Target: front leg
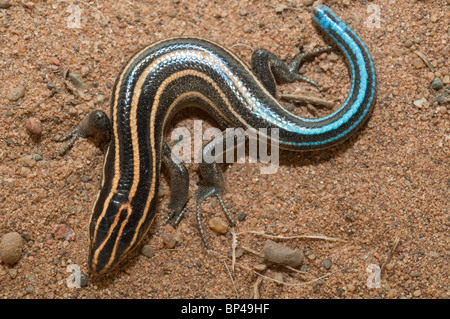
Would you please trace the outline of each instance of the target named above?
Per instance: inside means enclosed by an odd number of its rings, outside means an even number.
[[[97,146],[103,149],[109,142],[111,138],[111,132],[112,128],[111,123],[106,113],[100,110],[94,110],[89,113],[78,125],[61,138],[56,141],[61,142],[69,140],[66,144],[54,157],[58,156],[63,155],[69,151],[74,145],[76,141],[80,138],[92,138]]]
[[[171,149],[165,141],[163,143],[163,154],[162,159],[164,165],[168,171],[170,176],[170,200],[168,206],[170,213],[164,223],[168,223],[171,219],[174,226],[178,225],[186,210],[186,204],[189,198],[189,174],[186,168],[178,159],[174,158]]]

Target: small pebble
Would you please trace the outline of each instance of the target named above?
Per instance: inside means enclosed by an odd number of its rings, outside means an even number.
[[[420,290],[416,290],[413,292],[413,296],[416,297],[420,297],[421,295],[421,291]]]
[[[30,168],[34,166],[35,162],[32,157],[33,156],[28,155],[19,159],[19,163],[24,166],[26,167],[30,167]]]
[[[450,84],[450,76],[449,75],[445,75],[443,79],[443,83],[446,84]]]
[[[309,251],[305,254],[306,256],[309,260],[315,260],[316,256],[313,251]]]
[[[87,286],[89,281],[88,277],[85,273],[81,272],[80,277],[80,288],[83,288]]]
[[[61,65],[60,64],[60,62],[57,58],[53,57],[49,59],[51,60],[50,61],[57,66]]]
[[[228,224],[222,219],[218,217],[214,217],[209,220],[209,225],[211,229],[217,233],[221,234],[225,234],[228,230]]]
[[[355,288],[356,287],[352,284],[350,284],[347,286],[347,290],[350,292],[354,292]]]
[[[420,98],[422,99],[415,100],[413,103],[416,107],[420,109],[425,107],[426,108],[430,107],[429,106],[429,102],[424,98]]]
[[[237,219],[242,222],[243,221],[246,219],[247,214],[242,212],[240,212],[239,214],[238,212]]]
[[[0,258],[4,263],[12,265],[18,261],[22,255],[23,238],[19,233],[15,232],[11,232],[6,234],[5,234],[0,242]]]
[[[12,268],[8,270],[10,271],[8,272],[11,279],[15,279],[16,278],[18,273],[17,269]]]
[[[174,10],[170,10],[168,13],[168,16],[172,18],[175,18],[177,16],[178,12],[178,10],[176,9],[172,9]]]
[[[176,240],[174,227],[169,226],[165,228],[164,228],[162,232],[161,236],[163,243],[164,247],[171,249],[175,247],[177,241]]]
[[[80,72],[81,70],[81,74],[84,78],[85,77],[90,73],[90,70],[88,66],[82,66]]]
[[[27,232],[25,232],[21,234],[21,236],[26,242],[30,241],[31,238],[29,233]]]
[[[56,88],[56,87],[53,83],[49,82],[47,85],[47,88],[51,90],[57,89]]]
[[[393,269],[394,265],[393,263],[390,263],[386,264],[385,268],[388,270],[389,270]]]
[[[35,7],[35,3],[33,2],[27,2],[26,5],[27,8],[31,10]]]
[[[277,284],[281,285],[284,281],[284,278],[282,273],[278,272],[277,271],[274,275],[273,279],[277,282]]]
[[[94,104],[100,104],[104,103],[105,99],[105,96],[103,94],[99,94],[96,98],[94,102]]]
[[[435,77],[432,82],[430,86],[431,88],[435,90],[439,90],[443,88],[443,84],[442,80],[438,77]]]
[[[149,258],[153,257],[155,254],[155,252],[152,246],[150,245],[144,245],[141,250],[141,253],[145,256]]]
[[[443,106],[438,106],[440,107],[436,107],[438,108],[436,109],[438,113],[442,114],[446,114],[447,112],[447,108]]]
[[[54,238],[62,240],[63,239],[69,241],[74,241],[75,239],[75,234],[73,230],[68,226],[65,224],[58,224],[53,227],[53,229],[52,234]]]
[[[405,41],[404,46],[407,48],[411,48],[413,44],[413,43],[412,41],[408,39],[408,40]]]
[[[319,66],[322,70],[326,72],[327,71],[329,70],[330,66],[330,64],[324,61],[320,61],[322,62],[319,62]]]
[[[25,87],[22,85],[20,85],[18,86],[9,92],[7,96],[8,100],[12,101],[16,101],[25,96]]]
[[[446,105],[450,105],[450,91],[449,89],[445,89],[447,90],[438,91],[442,93],[440,93],[436,94],[435,99],[439,104],[444,106]]]
[[[228,12],[225,10],[220,10],[218,9],[214,16],[217,18],[226,18],[228,16]]]
[[[282,5],[280,5],[275,8],[275,12],[280,14],[281,13],[286,9],[286,6]]]
[[[312,6],[314,4],[315,0],[303,0],[303,4],[306,6]]]
[[[12,6],[11,2],[8,0],[0,0],[0,8],[7,9]]]
[[[435,259],[433,258],[438,258],[439,256],[439,254],[433,251],[432,251],[428,254],[431,258]]]
[[[43,130],[41,121],[37,118],[31,117],[27,119],[25,123],[25,127],[28,132],[35,135],[41,135]]]
[[[266,270],[267,269],[267,265],[263,264],[257,264],[253,266],[255,270],[256,271],[261,272]]]
[[[332,263],[330,259],[325,259],[323,262],[324,267],[328,270],[331,267]]]
[[[74,86],[78,88],[83,89],[87,86],[85,84],[82,80],[81,77],[74,73],[69,73],[68,76],[69,79]]]
[[[420,69],[424,67],[425,65],[422,59],[418,57],[416,57],[413,61],[413,65],[416,69]]]
[[[339,56],[336,53],[332,52],[329,55],[328,53],[328,58],[329,60],[334,62],[335,61],[339,60]]]
[[[42,160],[42,156],[39,154],[33,154],[32,157],[36,162],[38,162]]]
[[[264,256],[266,260],[273,263],[285,265],[289,266],[294,267],[301,265],[304,257],[303,252],[299,249],[291,249],[283,245],[270,240],[267,240],[265,244],[264,251]]]

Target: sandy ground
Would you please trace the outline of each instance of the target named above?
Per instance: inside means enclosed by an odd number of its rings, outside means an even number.
[[[162,226],[169,197],[168,182],[163,175],[158,213],[150,235],[143,241],[155,250],[151,259],[137,251],[119,271],[104,280],[83,282],[83,288],[70,288],[70,267],[77,267],[87,274],[88,220],[100,178],[102,153],[88,141],[80,141],[68,155],[54,159],[52,155],[63,147],[54,140],[76,125],[91,109],[108,110],[112,86],[122,64],[142,46],[165,38],[190,35],[209,39],[228,47],[248,63],[253,49],[263,47],[286,59],[292,58],[301,44],[308,50],[323,46],[325,40],[311,21],[311,1],[189,1],[185,0],[157,1],[11,1],[12,6],[0,11],[0,236],[15,231],[24,237],[21,258],[13,265],[0,263],[0,298],[254,298],[449,298],[449,99],[449,49],[450,1],[326,1],[327,5],[359,34],[373,55],[378,77],[378,96],[374,112],[367,125],[347,142],[328,150],[306,153],[281,152],[280,168],[276,174],[260,175],[261,164],[232,164],[225,168],[226,189],[225,202],[233,215],[245,212],[246,218],[235,226],[238,247],[234,272],[229,258],[232,250],[232,228],[224,235],[217,234],[206,226],[212,217],[224,218],[217,200],[211,198],[203,206],[204,226],[214,254],[202,248],[195,217],[195,200],[191,197],[186,217],[176,229]],[[337,107],[346,97],[350,81],[343,56],[339,52],[324,54],[301,69],[303,74],[319,82],[321,91],[302,83],[281,87],[283,93],[308,93],[332,101]],[[267,238],[252,231],[281,236],[322,236],[341,240],[301,238],[277,240],[286,246],[302,250],[306,254],[302,265],[294,269],[266,264],[262,258],[249,250],[261,253]],[[210,117],[199,111],[185,111],[176,117],[173,125],[191,128],[195,119],[208,121]],[[320,116],[332,110],[300,106],[291,108],[295,113]],[[42,135],[33,137],[25,128],[30,118],[37,118],[42,126]],[[200,178],[195,164],[188,164],[192,195]],[[76,74],[86,87],[75,89],[66,72]],[[371,267],[382,267],[378,285],[377,274]],[[177,241],[173,249],[167,248],[169,240]],[[30,127],[39,130],[39,123]]]

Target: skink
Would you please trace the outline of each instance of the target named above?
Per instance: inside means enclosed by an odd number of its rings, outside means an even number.
[[[348,62],[352,80],[348,97],[338,109],[325,117],[309,119],[294,115],[281,106],[275,97],[276,81],[280,83],[300,80],[315,84],[298,73],[299,66],[305,57],[318,54],[330,48],[325,48],[306,54],[299,54],[291,63],[286,64],[270,52],[260,49],[252,54],[251,69],[229,50],[217,44],[195,38],[176,38],[154,43],[137,52],[122,68],[113,88],[110,110],[110,120],[103,111],[93,111],[74,129],[64,139],[71,138],[64,151],[71,147],[78,137],[99,136],[106,144],[102,179],[99,192],[93,206],[89,227],[90,239],[88,263],[92,276],[108,273],[127,257],[145,236],[156,214],[161,162],[169,169],[171,183],[170,218],[177,224],[183,214],[188,198],[189,175],[184,165],[172,159],[170,148],[164,139],[165,128],[173,115],[183,107],[195,105],[207,111],[224,127],[278,129],[280,148],[299,151],[325,148],[337,144],[350,136],[364,123],[373,108],[376,88],[375,70],[371,56],[361,39],[326,6],[319,6],[313,10],[313,19],[342,52]],[[202,162],[199,167],[205,183],[197,191],[197,217],[202,237],[207,245],[200,218],[200,203],[209,196],[217,196],[230,221],[234,223],[222,200],[224,185],[222,173],[217,163]],[[206,145],[205,149],[212,148],[214,141]]]

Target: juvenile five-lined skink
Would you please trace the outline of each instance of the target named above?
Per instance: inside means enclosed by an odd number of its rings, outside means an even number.
[[[260,49],[252,54],[251,69],[229,50],[211,42],[194,38],[176,38],[154,43],[137,52],[122,68],[113,88],[110,110],[110,120],[103,111],[93,111],[73,130],[65,136],[71,139],[65,151],[74,144],[77,137],[99,136],[106,144],[102,179],[99,192],[93,206],[89,227],[90,237],[89,258],[88,262],[92,276],[110,272],[138,245],[148,231],[156,212],[161,162],[169,169],[171,182],[170,217],[177,224],[183,214],[188,198],[189,175],[184,165],[171,159],[171,150],[164,139],[165,128],[173,115],[183,107],[195,105],[207,111],[224,127],[278,129],[279,147],[290,150],[309,150],[329,147],[347,138],[359,128],[368,117],[374,104],[376,84],[374,65],[368,50],[360,38],[327,7],[319,6],[313,10],[313,19],[342,52],[348,63],[352,79],[349,95],[343,104],[333,113],[321,118],[309,119],[294,115],[281,106],[275,97],[277,83],[303,81],[316,84],[298,74],[298,67],[304,58],[326,51],[329,47],[296,56],[291,63],[286,64],[270,52]],[[197,217],[202,238],[206,241],[200,218],[200,203],[209,196],[217,196],[230,221],[234,222],[222,201],[224,185],[222,173],[217,163],[202,162],[200,168],[204,183],[197,192]],[[206,144],[205,149],[211,148],[216,141]]]

